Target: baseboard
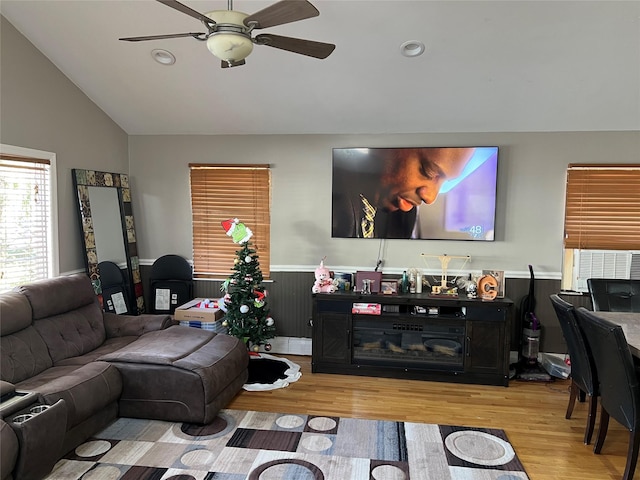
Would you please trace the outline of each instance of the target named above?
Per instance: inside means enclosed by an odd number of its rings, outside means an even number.
[[[285,337],[275,337],[275,338],[268,340],[272,347],[269,353],[276,354],[281,354],[302,355],[311,356],[312,350],[312,342],[311,338]],[[260,351],[265,351],[262,345]]]

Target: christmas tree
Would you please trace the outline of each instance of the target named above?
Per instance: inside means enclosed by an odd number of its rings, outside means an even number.
[[[266,304],[266,298],[267,292],[262,284],[263,278],[257,253],[249,241],[252,235],[252,231],[236,219],[232,219],[221,222],[223,227],[234,242],[240,244],[241,248],[236,251],[236,257],[232,269],[234,273],[222,285],[226,310],[226,316],[224,324],[228,329],[229,334],[242,340],[248,348],[258,352],[260,344],[264,344],[265,350],[270,351],[271,345],[265,342],[275,336],[274,320],[269,315],[269,310]]]

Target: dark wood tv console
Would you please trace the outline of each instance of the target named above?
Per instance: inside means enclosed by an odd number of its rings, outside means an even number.
[[[427,293],[391,295],[376,294],[364,295],[354,292],[338,292],[330,294],[313,294],[312,372],[343,374],[508,386],[509,376],[510,330],[513,302],[506,298],[485,301],[474,299],[434,296]],[[367,313],[366,303],[375,311],[379,307],[380,313]],[[359,313],[355,313],[354,304],[363,304]]]

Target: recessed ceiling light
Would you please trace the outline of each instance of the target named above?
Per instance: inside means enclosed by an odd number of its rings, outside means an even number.
[[[400,49],[402,55],[408,57],[415,57],[421,55],[425,50],[425,44],[419,41],[412,40],[404,42],[401,46]]]
[[[154,49],[151,53],[152,58],[157,62],[163,65],[173,65],[176,61],[175,56],[170,52],[166,50],[162,49]]]

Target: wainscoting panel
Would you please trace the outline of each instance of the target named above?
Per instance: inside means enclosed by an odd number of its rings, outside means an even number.
[[[311,338],[311,328],[309,324],[312,314],[312,297],[311,288],[314,282],[314,272],[272,272],[272,280],[263,282],[268,293],[267,300],[270,313],[276,323],[276,336],[291,337],[304,337]],[[223,294],[220,289],[222,281],[195,280],[194,292],[195,298],[206,298],[215,299],[220,298]],[[145,291],[145,299],[148,311],[150,311],[149,296],[149,282],[150,266],[142,266],[141,270]]]
[[[311,338],[311,328],[309,324],[312,314],[312,297],[311,290],[314,280],[313,272],[272,272],[272,280],[264,283],[268,293],[267,297],[270,313],[276,323],[276,335],[280,337]],[[541,351],[562,354],[566,353],[566,345],[558,322],[549,299],[549,295],[560,292],[560,280],[535,280],[536,314],[542,324]],[[514,313],[511,331],[511,351],[520,351],[522,324],[520,306],[522,298],[529,292],[529,279],[507,278],[505,285],[506,296],[514,301]],[[194,292],[196,297],[207,298],[218,298],[222,295],[220,288],[222,281],[212,281],[196,280]],[[564,299],[578,307],[592,308],[588,295],[563,295]],[[149,297],[149,280],[150,266],[142,266],[141,270],[145,292],[145,299],[148,311],[150,310]]]

